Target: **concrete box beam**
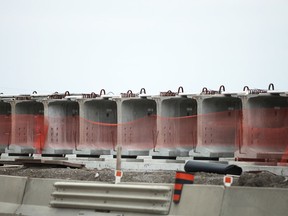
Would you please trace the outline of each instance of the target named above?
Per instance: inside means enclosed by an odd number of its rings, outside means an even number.
[[[11,143],[8,148],[6,152],[11,153],[28,154],[36,152],[35,146],[35,142],[41,131],[38,130],[38,128],[43,128],[44,120],[44,107],[43,103],[35,100],[16,100],[11,103],[12,107],[12,117],[11,115],[12,121],[12,130]]]
[[[118,125],[118,132],[117,143],[123,146],[122,155],[136,156],[141,155],[149,155],[149,150],[152,149],[155,142],[156,118],[156,109],[157,109],[155,100],[148,98],[142,98],[132,97],[130,98],[121,98],[115,99],[117,103]]]
[[[45,115],[48,127],[48,131],[45,148],[42,153],[45,154],[72,154],[74,150],[79,142],[79,105],[77,101],[68,100],[62,99],[57,100],[52,100],[46,101],[45,106]]]
[[[195,149],[189,153],[190,156],[211,157],[234,157],[235,148],[235,144],[237,137],[237,130],[238,130],[240,121],[242,104],[240,99],[234,96],[230,96],[219,94],[214,95],[200,95],[196,97],[198,105],[198,128],[197,130],[198,134],[197,145]]]
[[[156,145],[154,149],[150,151],[150,155],[155,156],[188,156],[189,152],[197,142],[197,102],[194,98],[180,97],[173,97],[156,97],[154,98],[157,103],[157,140]]]
[[[240,158],[263,159],[281,160],[283,156],[288,150],[287,134],[288,122],[288,97],[277,94],[273,94],[263,93],[265,94],[249,95],[241,97],[243,105],[242,122],[242,129],[241,127],[242,134],[235,157]]]
[[[79,144],[75,150],[75,154],[88,155],[109,155],[115,147],[117,140],[117,103],[109,99],[104,99],[89,99],[79,100],[80,110],[80,131]]]
[[[0,102],[0,154],[3,153],[5,153],[5,149],[7,148],[11,141],[11,104],[7,102],[1,101]]]

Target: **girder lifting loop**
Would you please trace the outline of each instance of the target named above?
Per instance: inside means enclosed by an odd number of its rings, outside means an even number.
[[[270,83],[268,87],[268,90],[274,90],[274,84],[272,83]]]
[[[97,96],[98,95],[94,92],[91,92],[90,96],[91,94],[91,98],[96,98]]]
[[[178,89],[178,94],[181,93],[184,93],[184,90],[182,86],[181,85]],[[181,91],[182,92],[180,92],[180,91]]]
[[[128,98],[129,97],[133,96],[133,94],[132,90],[128,90],[127,93]]]
[[[249,91],[250,90],[248,86],[244,86],[243,89],[243,91]]]
[[[219,94],[221,94],[221,92],[225,92],[225,86],[223,85],[221,85],[219,89]]]
[[[141,88],[140,90],[140,94],[142,94],[143,91],[145,95],[146,93],[146,89],[145,88]]]
[[[203,93],[208,94],[208,90],[207,87],[203,87],[202,92]]]
[[[100,92],[100,96],[101,96],[103,95],[101,94],[106,95],[106,93],[105,89],[101,89]]]

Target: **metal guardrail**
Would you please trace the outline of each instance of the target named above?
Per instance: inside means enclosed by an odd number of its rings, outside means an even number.
[[[73,208],[90,209],[112,211],[143,213],[166,215],[169,213],[171,204],[172,190],[171,186],[145,185],[108,184],[88,183],[62,182],[57,182],[53,185],[57,189],[52,194],[53,199],[51,200],[50,205],[55,208]]]

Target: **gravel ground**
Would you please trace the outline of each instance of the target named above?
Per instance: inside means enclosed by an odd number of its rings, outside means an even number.
[[[114,171],[109,169],[98,170],[96,169],[88,169],[84,168],[80,169],[62,168],[43,168],[35,167],[13,166],[2,166],[0,169],[0,175],[23,176],[27,177],[42,178],[47,178],[62,179],[73,180],[94,181],[107,182],[112,183],[114,180]],[[236,186],[261,187],[271,187],[288,188],[288,179],[282,176],[278,176],[274,174],[269,172],[264,171],[262,172],[245,172],[238,178],[234,178],[233,185]],[[123,182],[133,182],[156,183],[174,183],[175,178],[175,171],[161,171],[147,172],[125,171],[121,180]],[[214,174],[210,173],[195,173],[195,184],[218,185],[223,185],[223,175]]]

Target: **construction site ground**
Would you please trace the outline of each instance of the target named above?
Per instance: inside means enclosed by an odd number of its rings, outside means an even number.
[[[62,179],[71,180],[94,181],[113,183],[115,180],[113,169],[88,169],[84,167],[82,168],[64,168],[42,167],[38,167],[19,165],[5,165],[0,167],[0,175],[21,176],[37,178],[45,178]],[[264,187],[288,188],[288,177],[277,175],[268,171],[246,171],[239,177],[235,177],[232,186]],[[123,172],[122,182],[155,183],[174,183],[176,171],[171,171],[167,170],[163,171],[133,171],[127,170]],[[219,185],[223,185],[223,175],[208,173],[201,173],[195,173],[195,177],[194,184]]]

